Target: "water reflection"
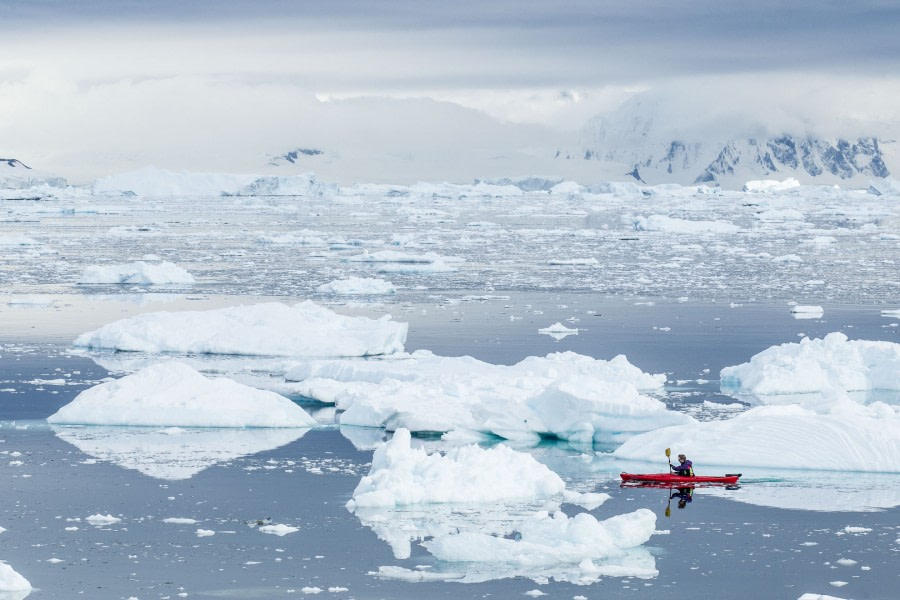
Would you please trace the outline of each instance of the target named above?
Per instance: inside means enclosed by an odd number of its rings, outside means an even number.
[[[165,480],[185,480],[212,466],[286,445],[304,436],[309,429],[286,428],[282,429],[246,429],[119,427],[51,425],[52,430],[61,439],[96,459],[115,464],[123,468],[135,470],[150,477]]]

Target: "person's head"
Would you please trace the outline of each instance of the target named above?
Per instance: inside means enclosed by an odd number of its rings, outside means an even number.
[[[686,507],[686,503],[687,503],[686,499],[682,499],[678,502],[677,506],[679,509],[683,509]]]
[[[686,455],[682,454],[680,454],[679,453],[678,458],[681,462],[684,462],[686,459]]]

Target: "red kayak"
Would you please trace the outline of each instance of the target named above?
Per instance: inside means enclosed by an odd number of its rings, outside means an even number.
[[[727,474],[723,476],[684,476],[667,473],[643,474],[632,474],[624,472],[620,474],[623,482],[647,482],[671,485],[686,484],[735,484],[741,476],[741,474]]]

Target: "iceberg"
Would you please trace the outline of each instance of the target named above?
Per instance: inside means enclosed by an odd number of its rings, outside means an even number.
[[[753,356],[748,363],[724,368],[720,373],[720,386],[723,393],[735,396],[746,394],[763,403],[778,401],[777,396],[788,394],[820,394],[827,391],[842,393],[879,390],[900,391],[900,344],[882,341],[849,340],[844,333],[833,332],[820,339],[805,338],[798,343],[788,343],[771,347]]]
[[[392,439],[375,451],[370,472],[358,484],[347,507],[387,507],[428,503],[450,503],[483,504],[505,500],[550,498],[565,491],[565,484],[558,475],[526,453],[516,451],[502,444],[485,450],[474,444],[450,449],[443,455],[439,453],[428,454],[425,450],[411,447],[411,433],[405,429],[397,429]]]
[[[209,379],[185,364],[172,361],[154,365],[120,379],[99,384],[82,392],[71,402],[46,419],[53,424],[204,427],[310,427],[316,424],[315,420],[296,404],[273,392],[251,388],[229,379]]]
[[[544,357],[529,357],[512,366],[489,364],[470,357],[441,357],[426,351],[418,351],[412,354],[396,355],[379,360],[302,361],[286,373],[286,380],[300,382],[294,389],[298,393],[322,402],[333,403],[344,412],[340,416],[340,424],[396,429],[405,428],[418,432],[477,432],[505,438],[534,442],[543,437],[554,437],[580,443],[621,441],[634,433],[692,421],[688,415],[667,410],[664,403],[640,392],[662,392],[665,376],[644,373],[621,355],[608,361],[595,359],[572,352],[552,353]]]
[[[601,577],[633,577],[648,579],[658,575],[653,556],[642,545],[655,533],[656,515],[648,509],[639,509],[633,512],[615,516],[602,521],[587,512],[570,518],[563,511],[540,511],[520,516],[507,515],[502,527],[479,527],[477,522],[446,533],[432,533],[434,538],[421,544],[441,561],[429,572],[416,571],[394,566],[383,566],[371,574],[382,578],[412,581],[448,581],[471,583],[507,578],[522,577],[542,582],[552,579],[586,585],[597,582]]]
[[[699,422],[664,428],[634,436],[612,452],[616,459],[651,461],[659,458],[662,448],[671,447],[685,453],[695,461],[698,474],[704,474],[706,466],[722,466],[732,470],[747,467],[755,467],[896,473],[900,472],[900,416],[895,409],[879,401],[868,406],[849,403],[833,414],[820,414],[810,409],[795,405],[755,407],[728,420]]]
[[[129,264],[111,265],[93,265],[86,268],[78,282],[80,284],[137,284],[141,285],[180,284],[191,284],[196,283],[194,277],[184,269],[170,262],[166,261],[155,264],[142,261],[137,261]]]
[[[341,280],[336,280],[326,284],[320,285],[317,289],[318,293],[323,293],[341,295],[370,295],[391,294],[396,293],[396,288],[389,282],[381,279],[373,278],[351,277]]]
[[[124,351],[279,356],[369,356],[402,351],[409,324],[390,321],[388,315],[378,320],[340,315],[308,300],[291,306],[279,303],[267,303],[203,311],[159,312],[142,314],[108,324],[97,330],[80,335],[73,344],[79,347]]]
[[[759,180],[747,181],[742,188],[744,192],[767,193],[784,191],[800,187],[800,182],[794,178],[790,177],[783,180]]]
[[[167,427],[160,429],[148,427],[120,427],[51,425],[52,429],[59,439],[66,441],[93,458],[161,480],[188,480],[209,467],[284,446],[301,438],[308,432],[309,428],[260,428],[236,429]]]
[[[729,222],[719,221],[711,221],[689,220],[675,218],[664,215],[655,214],[647,217],[624,215],[621,220],[637,231],[654,231],[681,234],[727,234],[739,232],[741,228]]]
[[[24,598],[29,594],[32,589],[30,582],[4,561],[0,561],[0,594],[7,592],[23,592],[23,594],[9,595],[10,598]]]

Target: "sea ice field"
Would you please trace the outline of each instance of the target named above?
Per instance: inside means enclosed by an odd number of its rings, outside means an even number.
[[[282,177],[167,172],[149,168],[74,187],[55,181],[0,180],[0,548],[0,600],[93,598],[132,600],[191,598],[663,598],[897,599],[900,577],[900,183],[886,179],[859,190],[781,182],[749,182],[745,191],[622,183],[590,185],[539,177],[454,184],[334,186],[311,175]],[[621,487],[619,473],[667,472],[666,447],[690,457],[698,474],[742,473],[739,486]]]

